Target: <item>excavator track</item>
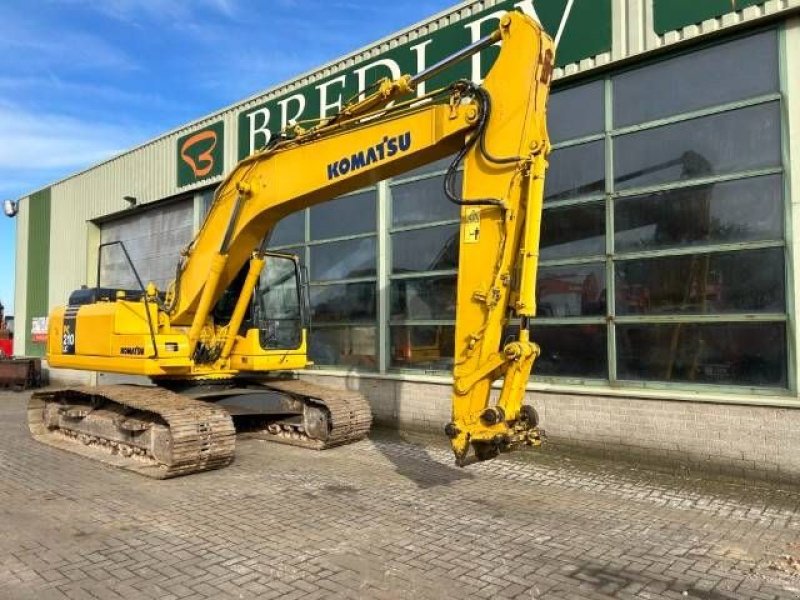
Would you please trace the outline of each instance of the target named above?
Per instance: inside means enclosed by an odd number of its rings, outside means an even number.
[[[323,409],[328,420],[327,434],[324,439],[310,436],[306,428],[285,424],[274,424],[263,430],[250,433],[249,437],[320,450],[350,443],[366,438],[372,423],[371,409],[366,399],[359,393],[339,390],[319,386],[298,380],[261,381],[263,387],[294,397],[308,406]]]
[[[33,393],[28,408],[28,424],[33,437],[40,442],[153,478],[164,479],[223,467],[233,462],[235,446],[235,431],[232,419],[226,410],[213,404],[189,398],[158,387],[122,385],[109,385],[93,387],[75,387]]]

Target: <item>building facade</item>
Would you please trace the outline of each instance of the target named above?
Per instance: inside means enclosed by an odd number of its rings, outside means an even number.
[[[577,0],[562,35],[548,115],[553,148],[546,185],[538,292],[539,313],[531,332],[543,350],[528,389],[551,439],[614,452],[640,452],[760,476],[800,478],[800,406],[797,347],[795,204],[800,195],[800,0]],[[506,9],[527,12],[556,34],[567,0],[465,2],[418,25],[22,198],[17,229],[17,354],[41,354],[47,312],[82,284],[132,285],[123,257],[106,248],[98,264],[98,248],[105,242],[123,240],[142,276],[164,287],[172,275],[178,253],[199,226],[222,176],[288,124],[329,115],[382,77],[416,72],[488,33]],[[311,354],[316,366],[302,376],[324,384],[362,390],[369,398],[379,421],[437,429],[449,419],[459,215],[441,191],[447,160],[284,218],[271,235],[270,247],[298,254],[309,270],[312,317]],[[459,78],[482,79],[497,52],[491,48],[426,85],[429,90]],[[50,379],[87,379],[87,373],[53,372]]]

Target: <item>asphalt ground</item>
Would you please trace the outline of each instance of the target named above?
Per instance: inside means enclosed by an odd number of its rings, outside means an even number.
[[[244,438],[238,441],[236,462],[226,469],[165,481],[151,480],[35,443],[28,435],[24,413],[28,395],[0,391],[0,599],[93,598],[284,598],[521,598],[691,598],[713,600],[748,598],[800,598],[800,488],[713,478],[699,473],[673,472],[572,454],[555,448],[515,454],[462,469],[455,467],[442,437],[375,431],[369,440],[321,453]]]

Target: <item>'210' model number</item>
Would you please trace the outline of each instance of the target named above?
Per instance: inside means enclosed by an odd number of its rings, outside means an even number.
[[[63,334],[62,341],[62,349],[63,353],[68,353],[74,351],[75,343],[75,334],[68,331]]]

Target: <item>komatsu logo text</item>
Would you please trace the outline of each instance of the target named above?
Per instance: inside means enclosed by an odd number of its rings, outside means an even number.
[[[120,347],[120,355],[144,356],[144,347],[130,346],[132,347]]]
[[[394,156],[400,152],[405,152],[410,149],[412,140],[410,131],[395,137],[385,136],[381,142],[375,145],[334,162],[327,165],[328,180],[331,180]]]

